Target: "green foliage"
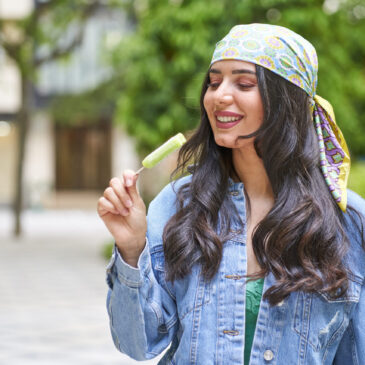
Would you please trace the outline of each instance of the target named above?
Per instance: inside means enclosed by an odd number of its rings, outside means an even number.
[[[147,153],[175,133],[188,131],[196,127],[199,119],[199,100],[200,86],[207,71],[215,43],[227,33],[233,25],[254,22],[271,23],[286,26],[301,34],[315,45],[320,63],[318,93],[332,102],[335,109],[338,123],[342,129],[354,155],[365,154],[365,102],[365,76],[364,72],[365,50],[365,21],[362,0],[350,0],[340,3],[342,7],[328,16],[324,10],[324,1],[317,0],[125,0],[125,6],[136,25],[135,32],[125,38],[117,49],[111,56],[111,62],[123,81],[117,105],[116,121],[125,125],[129,133],[136,137],[138,150],[142,154]]]
[[[349,181],[349,189],[353,190],[364,198],[365,198],[365,161],[359,161],[352,163],[352,164],[350,172]]]
[[[113,80],[109,80],[93,89],[79,94],[68,94],[55,97],[48,107],[48,109],[54,120],[58,124],[86,125],[85,123],[91,124],[99,121],[102,116],[109,117],[113,113],[115,101],[115,94],[119,88],[115,79]]]
[[[113,252],[114,246],[114,242],[106,242],[102,247],[101,254],[106,260],[110,260],[111,257]]]
[[[81,43],[86,21],[96,13],[101,8],[120,6],[121,0],[53,0],[51,1],[41,1],[37,3],[27,17],[20,19],[14,19],[8,20],[0,18],[0,46],[5,52],[16,64],[22,76],[28,80],[35,80],[40,65],[46,62],[60,59],[69,56],[72,51]]]

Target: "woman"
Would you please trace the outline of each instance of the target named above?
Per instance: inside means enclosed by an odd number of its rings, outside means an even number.
[[[357,194],[346,190],[349,160],[346,144],[336,124],[330,105],[323,99],[315,95],[317,80],[317,59],[313,46],[299,35],[283,27],[259,24],[235,26],[224,39],[217,43],[201,95],[201,122],[195,133],[182,148],[179,155],[178,170],[186,175],[164,189],[150,205],[146,223],[145,206],[136,189],[134,171],[125,171],[123,181],[114,177],[99,202],[97,211],[116,240],[116,246],[108,271],[109,294],[107,302],[112,335],[117,349],[138,360],[152,358],[171,346],[159,364],[365,364],[365,291],[364,287],[365,263],[363,224],[365,203]]]

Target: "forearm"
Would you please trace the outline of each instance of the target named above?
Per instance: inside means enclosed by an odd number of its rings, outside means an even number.
[[[153,358],[163,351],[169,344],[174,334],[177,324],[176,315],[171,316],[163,311],[162,300],[165,306],[171,308],[175,306],[171,298],[165,293],[163,288],[158,284],[154,277],[151,265],[150,257],[148,251],[148,246],[144,249],[135,268],[130,266],[114,250],[114,262],[108,270],[108,283],[110,287],[107,300],[107,305],[113,339],[116,346],[120,351],[137,360],[141,360]],[[169,313],[174,313],[174,311],[169,310]],[[160,324],[164,324],[163,328]]]

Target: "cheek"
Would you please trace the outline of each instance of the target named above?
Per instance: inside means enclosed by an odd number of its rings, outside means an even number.
[[[260,122],[260,125],[263,121],[264,115],[264,110],[263,105],[261,99],[262,98],[255,98],[257,99],[253,101],[253,105],[255,105],[254,111],[257,117],[257,118]]]
[[[262,105],[258,108],[257,114],[258,114],[259,121],[260,119],[260,125],[263,121],[264,117],[264,111]]]
[[[210,111],[209,110],[211,106],[211,99],[212,99],[208,92],[204,95],[203,104],[205,109],[208,114],[209,114]]]

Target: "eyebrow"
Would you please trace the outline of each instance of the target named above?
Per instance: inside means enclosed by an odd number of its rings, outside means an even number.
[[[232,74],[250,74],[255,75],[257,74],[253,71],[246,69],[234,69],[236,70],[232,70]],[[211,68],[209,71],[209,73],[219,74],[223,73],[221,71],[217,69]]]

